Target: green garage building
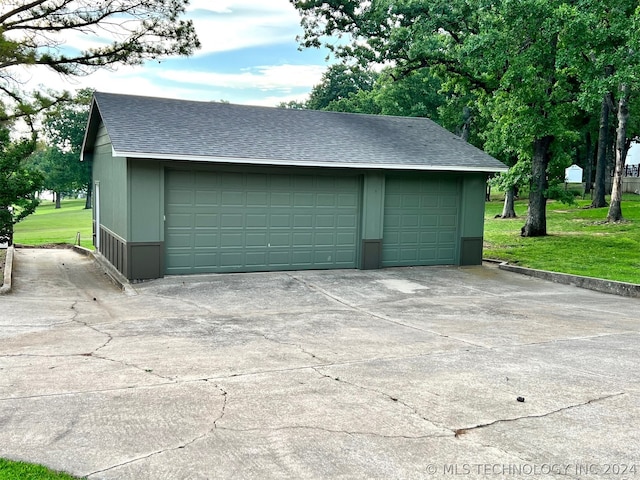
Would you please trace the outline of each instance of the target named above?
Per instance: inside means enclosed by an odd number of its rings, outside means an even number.
[[[271,108],[100,93],[95,93],[83,147],[83,160],[92,162],[94,185],[94,242],[98,253],[129,280],[158,278],[167,275],[203,273],[350,268],[369,269],[396,266],[439,265],[472,265],[481,263],[485,189],[488,174],[506,170],[502,163],[427,119]]]

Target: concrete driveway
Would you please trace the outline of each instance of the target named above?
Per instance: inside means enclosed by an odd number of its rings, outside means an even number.
[[[15,253],[13,293],[0,298],[0,456],[34,462],[92,479],[325,478],[446,478],[640,478],[640,301],[555,284],[489,267],[320,271],[175,277],[134,285],[127,295],[114,287],[91,260],[70,250],[19,250]]]

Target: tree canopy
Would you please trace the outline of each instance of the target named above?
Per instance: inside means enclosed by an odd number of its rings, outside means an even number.
[[[24,162],[35,149],[35,138],[31,138],[15,141],[10,138],[10,132],[6,125],[0,124],[0,242],[7,242],[10,246],[13,242],[13,226],[18,222],[33,212],[39,203],[36,194],[42,188],[43,178],[40,172],[24,167]]]
[[[554,187],[548,181],[570,160],[578,142],[582,141],[583,131],[604,93],[616,90],[622,79],[629,84],[638,67],[637,25],[638,19],[637,2],[626,0],[613,2],[602,0],[437,0],[426,2],[407,0],[380,0],[369,2],[353,0],[290,0],[301,14],[304,34],[300,40],[304,47],[325,46],[344,62],[354,62],[362,66],[375,64],[388,66],[390,78],[398,82],[420,72],[428,72],[441,80],[441,92],[454,93],[440,108],[440,113],[449,107],[448,120],[456,117],[450,109],[456,107],[467,121],[472,118],[482,120],[481,146],[497,157],[510,163],[522,161],[529,171],[529,210],[522,236],[546,235],[546,201]],[[608,66],[615,72],[606,76]],[[524,178],[520,172],[515,178]]]

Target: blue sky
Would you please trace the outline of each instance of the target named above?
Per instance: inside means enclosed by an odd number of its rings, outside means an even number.
[[[225,100],[234,103],[272,106],[284,101],[305,99],[313,85],[317,84],[326,68],[327,51],[314,49],[299,51],[296,36],[302,33],[299,15],[288,0],[192,0],[187,17],[192,19],[203,47],[191,57],[166,59],[161,62],[150,62],[138,67],[120,67],[115,71],[101,70],[83,78],[65,79],[52,72],[40,70],[28,72],[30,84],[39,84],[58,90],[71,90],[88,87],[101,91],[211,101]],[[101,40],[96,36],[88,39],[86,35],[75,35],[67,39],[67,45],[82,49]]]

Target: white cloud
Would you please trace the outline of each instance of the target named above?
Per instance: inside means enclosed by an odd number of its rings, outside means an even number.
[[[138,66],[123,66],[113,70],[103,69],[84,77],[66,78],[44,67],[27,67],[14,70],[25,90],[44,88],[58,91],[63,90],[73,91],[82,88],[90,88],[106,92],[146,95],[208,101],[225,99],[233,102],[261,105],[272,105],[293,100],[303,100],[306,95],[299,92],[308,91],[320,81],[326,65],[320,61],[315,65],[295,65],[284,56],[273,65],[242,63],[243,49],[251,47],[280,46],[277,51],[287,55],[281,44],[291,44],[301,31],[298,14],[288,0],[192,0],[187,16],[193,19],[203,46],[196,56],[227,51],[237,52],[239,68],[231,72],[228,64],[222,73],[214,64],[206,71],[195,70],[205,63],[196,58],[192,64],[188,58],[166,63],[164,70],[153,64]],[[100,35],[71,32],[64,39],[65,45],[78,49],[86,49],[103,43],[107,40]]]
[[[310,88],[319,82],[326,67],[319,65],[290,65],[286,64],[274,66],[257,66],[239,73],[224,73],[177,70],[163,71],[158,74],[159,77],[176,82],[198,85],[205,87],[220,87],[232,89],[259,89],[264,91],[277,90],[288,92],[296,88]]]
[[[213,8],[209,0],[199,0],[192,3],[190,11],[202,47],[196,55],[235,50],[250,47],[269,45],[286,42],[291,42],[297,34],[301,33],[300,20],[295,8],[286,0],[219,0]]]

